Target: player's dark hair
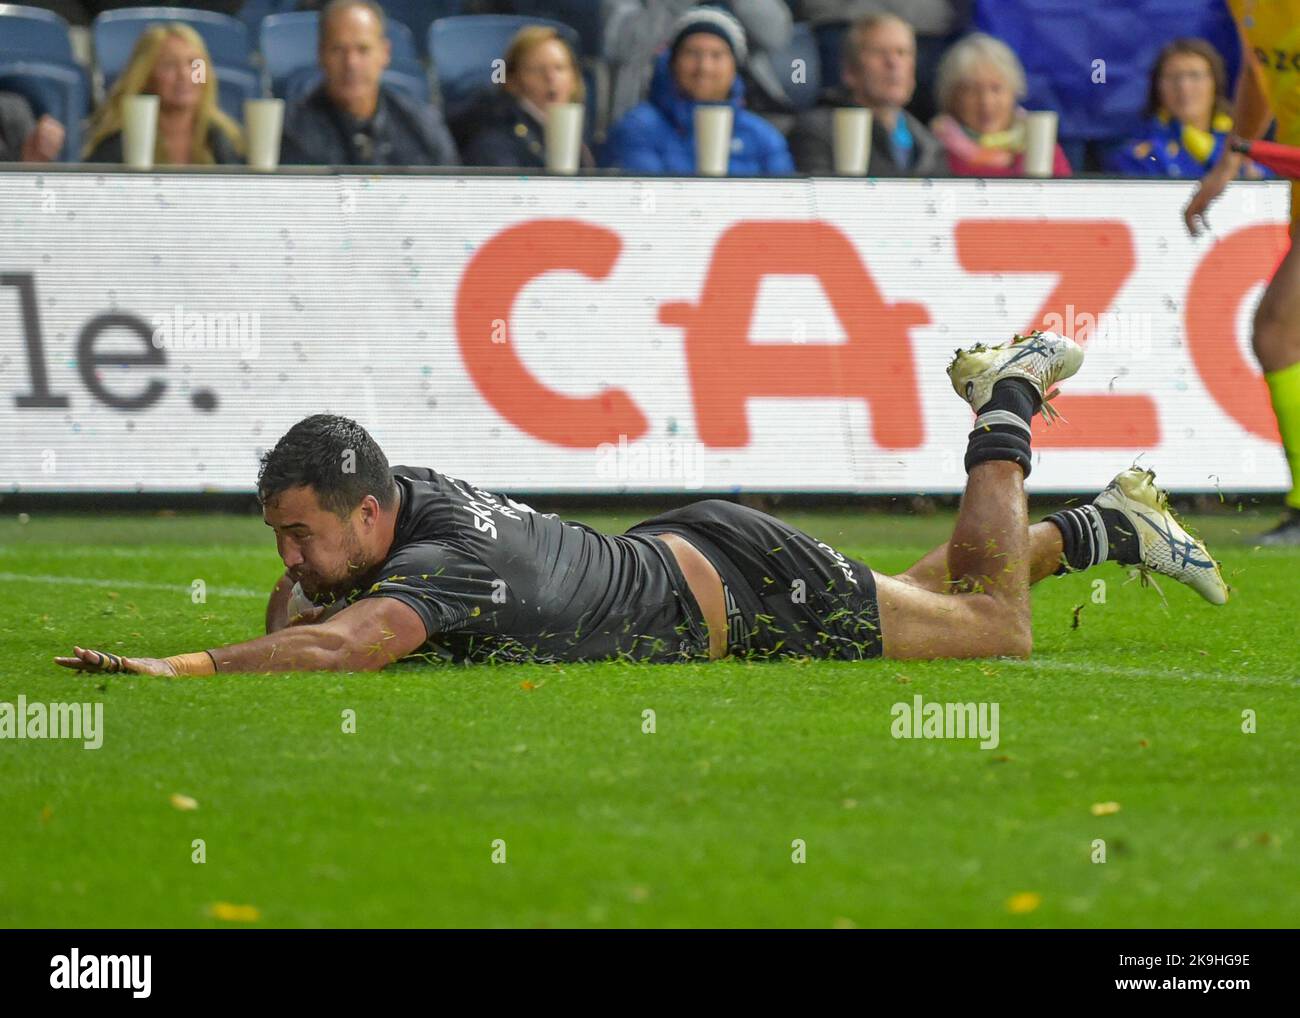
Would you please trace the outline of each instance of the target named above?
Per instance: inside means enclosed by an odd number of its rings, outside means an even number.
[[[290,488],[309,485],[323,508],[345,519],[367,495],[373,495],[383,508],[392,509],[397,505],[398,493],[385,453],[364,428],[353,420],[338,415],[318,414],[299,421],[261,458],[257,484],[259,502],[264,504],[270,498]]]

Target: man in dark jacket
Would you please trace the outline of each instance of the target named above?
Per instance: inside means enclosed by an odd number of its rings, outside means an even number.
[[[286,115],[281,154],[282,164],[396,166],[460,164],[456,147],[439,113],[432,106],[422,104],[382,85],[382,73],[389,63],[391,46],[385,34],[385,15],[377,5],[366,0],[332,0],[321,13],[319,56],[325,79],[321,86],[288,109]]]
[[[892,14],[873,15],[856,22],[846,35],[842,74],[843,88],[828,94],[829,103],[801,115],[788,140],[798,171],[815,175],[833,175],[833,124],[835,107],[865,106],[873,111],[871,154],[867,172],[871,176],[948,176],[945,152],[934,135],[902,107],[910,101],[916,85],[915,71],[916,43],[911,25]]]
[[[728,176],[776,176],[792,174],[794,167],[784,138],[776,127],[744,106],[744,84],[738,70],[747,59],[747,46],[743,29],[737,20],[722,10],[706,6],[689,9],[675,25],[670,48],[656,59],[649,100],[632,108],[609,132],[603,155],[604,164],[639,173],[695,174],[694,112],[698,103],[729,104],[734,112]]]

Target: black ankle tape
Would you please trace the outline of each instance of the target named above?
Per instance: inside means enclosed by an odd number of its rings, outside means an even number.
[[[1058,575],[1090,568],[1111,557],[1107,532],[1099,511],[1090,505],[1060,511],[1049,516],[1044,521],[1055,524],[1062,534],[1064,561],[1053,574]]]
[[[995,460],[1012,461],[1021,465],[1025,477],[1029,476],[1031,469],[1031,449],[1028,430],[1010,425],[995,424],[990,426],[980,426],[971,432],[965,457],[965,468],[968,474],[973,467],[981,463]]]
[[[994,384],[989,400],[977,410],[977,414],[983,414],[991,410],[1004,410],[1015,414],[1027,424],[1041,405],[1041,399],[1031,384],[1025,378],[1003,378]]]

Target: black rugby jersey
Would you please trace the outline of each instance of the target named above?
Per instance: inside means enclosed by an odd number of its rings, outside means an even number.
[[[368,596],[394,597],[413,608],[424,622],[430,642],[420,649],[459,661],[502,660],[556,662],[621,658],[658,662],[708,658],[708,638],[699,609],[671,552],[661,540],[640,535],[605,535],[584,524],[564,520],[426,468],[391,467],[403,498],[387,560],[366,574],[346,597],[349,604]]]

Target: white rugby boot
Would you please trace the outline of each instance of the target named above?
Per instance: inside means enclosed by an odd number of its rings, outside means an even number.
[[[1137,537],[1141,562],[1138,566],[1144,577],[1147,571],[1155,572],[1187,585],[1212,604],[1224,604],[1228,599],[1229,589],[1221,574],[1220,568],[1202,541],[1191,536],[1180,524],[1169,507],[1167,493],[1155,485],[1155,471],[1134,466],[1118,474],[1092,503],[1099,509],[1107,508],[1119,511],[1129,523]]]
[[[1015,335],[1010,342],[990,347],[980,343],[968,349],[958,350],[947,369],[954,391],[969,403],[977,413],[990,400],[995,383],[1006,378],[1020,378],[1030,383],[1041,399],[1040,411],[1048,422],[1061,416],[1049,403],[1058,393],[1051,390],[1055,384],[1075,374],[1083,362],[1084,350],[1072,340],[1051,332],[1034,331],[1027,336]]]

